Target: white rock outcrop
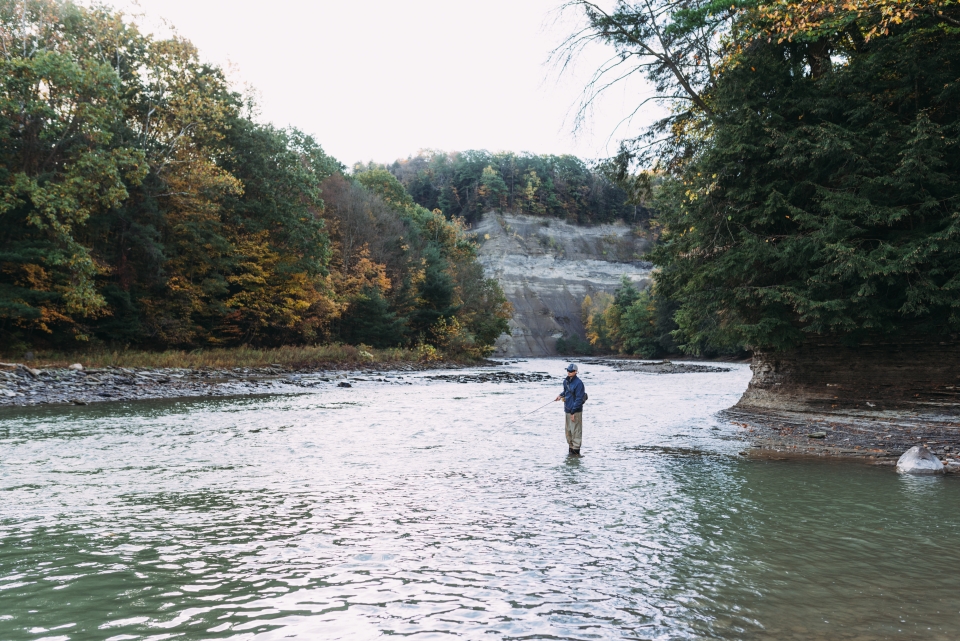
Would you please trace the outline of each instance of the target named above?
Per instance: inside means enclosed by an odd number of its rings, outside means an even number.
[[[488,277],[497,279],[514,308],[514,316],[510,324],[512,335],[502,335],[497,344],[496,356],[543,356],[556,354],[555,340],[563,335],[584,337],[580,306],[585,296],[603,292],[614,293],[624,275],[640,289],[646,288],[650,280],[651,264],[639,260],[646,249],[647,241],[634,235],[630,227],[622,223],[584,227],[551,218],[488,212],[472,230],[480,244],[479,259]]]
[[[924,446],[913,446],[898,459],[896,469],[899,473],[910,474],[939,474],[944,473],[944,466],[940,460],[928,449]]]

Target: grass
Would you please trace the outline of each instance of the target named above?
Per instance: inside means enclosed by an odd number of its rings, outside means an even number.
[[[104,350],[84,352],[35,352],[33,361],[22,361],[22,354],[16,358],[4,357],[3,361],[23,362],[34,368],[63,367],[79,362],[86,368],[120,367],[135,368],[153,368],[222,369],[278,365],[288,368],[307,368],[333,365],[388,364],[450,360],[431,347],[378,349],[336,344],[311,346],[286,346],[275,348],[259,348],[245,347],[200,349],[189,351],[176,350],[158,351],[123,350]]]

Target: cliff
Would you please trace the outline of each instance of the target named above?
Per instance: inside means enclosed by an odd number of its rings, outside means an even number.
[[[960,342],[953,336],[939,340],[934,337],[919,337],[913,340],[879,341],[849,347],[829,338],[813,338],[800,348],[780,353],[754,352],[752,365],[753,377],[741,400],[724,414],[746,429],[761,450],[835,456],[869,457],[890,464],[906,449],[922,443],[942,457],[955,456],[960,446]]]
[[[473,229],[481,245],[479,259],[488,276],[496,278],[514,307],[511,334],[498,339],[496,356],[554,356],[556,339],[564,335],[585,335],[581,318],[581,304],[585,296],[604,292],[613,293],[625,275],[640,289],[649,285],[651,264],[638,260],[649,244],[645,239],[637,237],[626,224],[611,224],[585,227],[550,218],[488,212]]]

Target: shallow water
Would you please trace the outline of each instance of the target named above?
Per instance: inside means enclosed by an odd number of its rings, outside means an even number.
[[[325,388],[300,395],[42,408],[0,412],[0,639],[363,639],[392,634],[419,638],[564,639],[956,639],[960,635],[960,479],[899,477],[889,468],[804,461],[758,461],[736,456],[743,446],[713,413],[734,403],[750,378],[746,365],[727,373],[664,375],[619,373],[601,366],[587,366],[583,375],[590,397],[585,415],[583,459],[567,459],[559,404],[495,432],[558,394],[560,361],[536,360],[511,366],[513,370],[555,372],[556,383],[492,384],[418,381],[415,385],[362,382],[349,389]]]

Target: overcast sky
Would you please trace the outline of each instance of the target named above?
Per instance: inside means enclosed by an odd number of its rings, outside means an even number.
[[[560,77],[548,63],[550,53],[576,25],[574,13],[558,20],[557,10],[564,0],[486,0],[480,3],[457,0],[139,0],[114,0],[115,7],[144,16],[137,21],[149,32],[163,35],[162,19],[199,47],[202,58],[229,68],[233,82],[253,86],[258,92],[262,119],[281,127],[291,125],[314,135],[325,150],[349,166],[356,161],[388,162],[428,149],[446,150],[483,149],[575,154],[589,159],[615,154],[618,141],[652,120],[655,113],[644,111],[628,125],[619,124],[647,94],[646,85],[639,79],[610,92],[587,122],[587,129],[574,136],[573,119],[585,81],[609,52],[599,48],[588,52],[575,70]]]

